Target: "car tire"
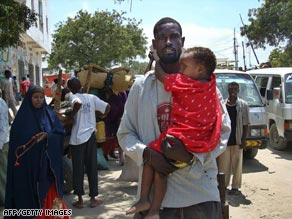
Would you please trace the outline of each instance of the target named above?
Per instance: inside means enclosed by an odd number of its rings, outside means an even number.
[[[269,135],[269,143],[270,145],[273,149],[281,151],[281,150],[285,150],[287,146],[287,142],[286,139],[280,136],[279,136],[276,124],[275,123],[271,125]]]
[[[254,159],[256,156],[258,152],[258,148],[247,148],[247,149],[243,151],[243,154],[244,158],[249,159]]]

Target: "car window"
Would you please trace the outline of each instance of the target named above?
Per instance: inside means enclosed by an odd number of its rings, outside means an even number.
[[[292,74],[287,74],[285,77],[285,84],[284,82],[285,90],[285,102],[288,103],[292,103]]]
[[[234,81],[238,83],[239,85],[239,92],[238,96],[246,101],[249,105],[250,106],[262,106],[263,104],[260,96],[252,77],[248,74],[244,74],[224,73],[216,73],[216,80],[217,86],[224,98],[225,99],[229,98],[228,97],[228,84]]]

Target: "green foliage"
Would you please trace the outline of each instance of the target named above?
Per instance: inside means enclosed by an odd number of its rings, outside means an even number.
[[[2,49],[13,46],[16,46],[19,41],[20,43],[20,35],[23,33],[36,23],[38,15],[29,9],[25,4],[19,3],[13,0],[1,0],[0,5],[0,49]]]
[[[249,18],[250,24],[245,26],[241,28],[241,35],[246,35],[255,47],[256,48],[264,48],[268,45],[276,47],[280,45],[284,45],[283,50],[275,50],[273,56],[281,54],[282,59],[287,58],[291,59],[292,58],[290,50],[292,43],[292,0],[264,0],[260,8],[250,9],[248,14]],[[287,63],[288,59],[286,61],[280,63]]]
[[[86,64],[93,63],[104,67],[108,67],[125,62],[129,62],[133,60],[138,56],[145,57],[146,45],[147,41],[142,29],[138,27],[141,21],[137,22],[135,19],[125,18],[124,15],[126,12],[119,13],[114,10],[113,12],[103,11],[98,11],[93,14],[80,10],[74,18],[68,18],[65,23],[60,22],[57,26],[56,31],[53,35],[52,52],[48,60],[50,68],[53,68],[60,63],[64,66],[69,68],[74,66],[81,67]]]
[[[271,53],[269,57],[269,59],[273,67],[291,67],[292,65],[292,58],[291,60],[292,54],[292,50],[291,48],[287,48],[284,50],[281,48],[275,48]]]
[[[131,75],[141,74],[145,74],[144,73],[148,63],[147,62],[143,62],[133,61],[133,63],[132,61],[128,67],[131,69],[130,72]]]

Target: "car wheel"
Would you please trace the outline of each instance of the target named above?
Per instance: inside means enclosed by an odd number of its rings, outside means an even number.
[[[272,126],[270,128],[269,136],[269,140],[270,146],[276,150],[282,150],[286,149],[287,145],[287,143],[286,139],[280,136],[279,137],[278,131],[276,125],[277,124],[272,124]]]
[[[258,152],[258,148],[247,148],[247,149],[243,151],[243,154],[244,158],[248,159],[252,159],[255,158]]]

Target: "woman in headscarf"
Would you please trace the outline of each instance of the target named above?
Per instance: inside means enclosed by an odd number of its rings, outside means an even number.
[[[42,218],[50,218],[49,215],[45,215],[45,209],[67,209],[62,200],[63,174],[62,166],[63,146],[65,131],[60,121],[57,116],[47,105],[45,99],[44,89],[39,86],[31,86],[27,93],[11,127],[8,157],[8,167],[6,192],[5,209],[44,209]],[[34,214],[31,218],[38,216]],[[23,216],[15,217],[20,218]]]

